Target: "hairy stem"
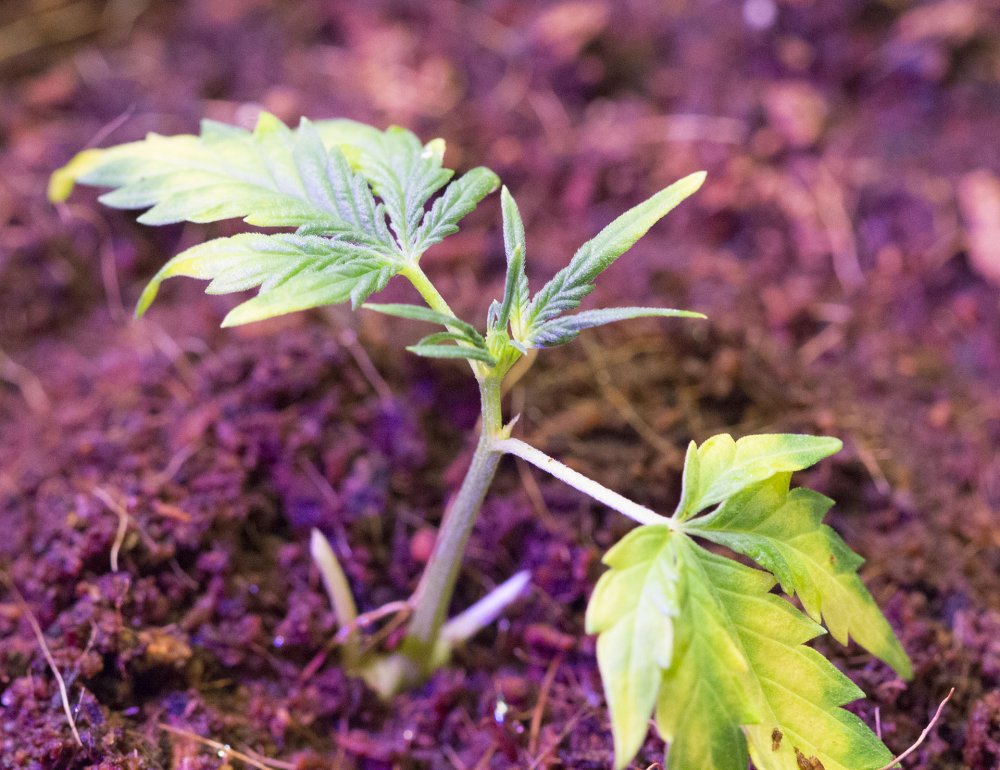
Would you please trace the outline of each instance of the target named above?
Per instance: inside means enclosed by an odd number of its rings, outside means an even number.
[[[480,382],[482,405],[482,427],[479,441],[462,485],[446,511],[432,554],[413,599],[414,611],[402,649],[412,659],[426,665],[432,665],[433,655],[455,586],[463,554],[485,494],[493,478],[502,453],[496,446],[502,427],[499,378],[487,377]]]
[[[446,301],[416,262],[411,262],[401,269],[400,274],[407,278],[431,309],[437,312],[452,316],[456,316]],[[487,373],[487,368],[481,362],[469,360],[470,365],[477,379],[482,382]],[[455,328],[449,327],[449,331],[457,331]],[[459,341],[459,345],[466,344]]]
[[[601,503],[615,510],[640,524],[651,524],[666,525],[673,528],[677,526],[675,522],[609,489],[563,464],[528,444],[517,439],[507,438],[495,443],[494,449],[520,457]]]
[[[431,309],[444,314],[454,316],[454,313],[446,301],[416,262],[412,262],[400,270],[400,274],[408,279]]]

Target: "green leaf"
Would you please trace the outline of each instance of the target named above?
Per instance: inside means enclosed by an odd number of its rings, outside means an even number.
[[[79,178],[103,162],[107,151],[93,148],[80,152],[71,159],[69,163],[53,172],[50,177],[46,195],[51,203],[61,203],[69,198]]]
[[[477,347],[437,344],[418,344],[405,348],[410,352],[423,357],[447,359],[462,359],[479,361],[493,367],[496,362],[488,351]]]
[[[790,473],[781,473],[728,499],[715,511],[691,522],[687,530],[751,558],[778,578],[785,593],[798,596],[806,612],[816,621],[823,621],[835,639],[847,645],[849,635],[873,654],[885,661],[904,679],[913,677],[910,661],[884,616],[856,572],[864,560],[852,551],[834,530],[821,522],[834,501],[811,490],[799,488],[789,491]]]
[[[801,470],[842,449],[842,442],[834,438],[792,434],[768,434],[748,436],[735,442],[727,433],[710,438],[699,447],[692,442],[688,448],[683,476],[683,492],[675,517],[682,521],[752,485],[779,473]]]
[[[891,754],[862,720],[839,707],[863,695],[855,685],[819,654],[803,645],[823,630],[787,602],[769,593],[774,581],[769,575],[711,553],[681,535],[677,549],[682,588],[677,628],[686,630],[678,638],[674,664],[664,678],[657,709],[657,727],[670,746],[666,761],[666,770],[746,770],[747,748],[757,770],[798,770],[821,767],[825,770],[875,770],[891,760]]]
[[[458,231],[458,222],[474,210],[481,200],[496,190],[499,185],[499,179],[495,173],[484,167],[478,167],[469,171],[457,180],[448,185],[444,192],[425,214],[415,239],[413,251],[420,254],[431,246],[442,241],[448,236]]]
[[[705,172],[697,172],[682,179],[620,216],[579,249],[566,267],[559,271],[532,299],[528,313],[525,343],[532,343],[534,333],[542,324],[579,305],[582,299],[593,291],[595,278],[609,267],[656,223],[672,209],[699,188],[705,179]]]
[[[49,195],[55,202],[67,198],[76,183],[115,188],[100,199],[110,207],[147,210],[138,220],[147,224],[165,224],[182,221],[205,222],[240,217],[251,225],[297,228],[296,237],[259,235],[224,239],[188,251],[168,263],[145,289],[137,311],[141,316],[156,295],[161,281],[176,274],[213,279],[209,292],[235,291],[260,286],[260,294],[227,315],[226,325],[240,324],[314,306],[349,300],[356,306],[429,246],[455,231],[459,220],[500,183],[491,170],[477,167],[449,187],[427,212],[424,205],[453,175],[442,167],[444,141],[435,140],[423,146],[410,131],[394,127],[385,132],[348,120],[312,122],[303,119],[295,131],[263,112],[254,131],[204,120],[200,135],[157,136],[107,149],[84,151],[51,177]],[[469,338],[482,347],[486,346],[474,329]],[[377,203],[373,189],[383,198]]]
[[[446,342],[469,343],[468,338],[461,333],[445,331],[431,334],[424,337],[417,344],[419,347],[431,345],[436,345]],[[476,345],[476,347],[481,347],[485,350],[485,346],[481,345]]]
[[[366,303],[363,308],[391,316],[439,324],[459,331],[465,339],[476,344],[481,347],[486,345],[482,335],[470,324],[452,315],[435,311],[422,306],[408,304],[388,303],[384,304],[374,303]]]
[[[363,180],[356,180],[339,151],[327,152],[309,122],[304,120],[298,131],[292,131],[274,117],[263,112],[253,132],[204,120],[200,136],[186,135],[167,137],[151,134],[144,140],[81,155],[62,170],[57,192],[66,193],[69,174],[82,184],[117,188],[100,198],[106,205],[126,209],[150,209],[138,218],[141,223],[157,225],[183,221],[209,222],[238,217],[253,225],[277,227],[308,227],[342,235],[391,255],[396,251],[381,212]]]
[[[234,326],[316,306],[350,301],[356,306],[373,293],[382,289],[398,268],[383,262],[380,254],[334,239],[304,235],[245,233],[230,237],[216,239],[193,247],[171,259],[148,284],[139,301],[136,312],[141,317],[155,298],[162,281],[175,275],[211,280],[206,291],[215,295],[261,287],[258,296],[241,304],[228,314],[222,326]]]
[[[384,204],[401,250],[409,259],[418,256],[420,248],[420,226],[425,216],[425,206],[428,200],[451,179],[453,172],[442,167],[444,142],[436,139],[424,146],[412,132],[395,125],[383,132],[352,121],[337,120],[317,122],[316,129],[327,145],[348,146],[352,151],[352,163],[368,181]],[[478,171],[470,182],[482,182],[487,176]],[[468,191],[462,197],[465,206],[468,201]]]
[[[506,187],[501,189],[501,204],[503,219],[504,244],[507,261],[507,267],[504,296],[497,315],[496,327],[504,331],[510,322],[515,338],[519,338],[522,332],[529,301],[529,286],[525,271],[526,250],[524,225],[515,200]]]
[[[644,307],[624,307],[586,311],[572,315],[561,316],[541,324],[532,332],[532,342],[535,347],[545,348],[564,344],[577,336],[580,331],[623,320],[645,317],[676,317],[705,319],[703,314],[691,311]]]
[[[663,526],[643,526],[632,531],[607,553],[603,561],[611,568],[598,581],[587,608],[586,629],[588,633],[598,633],[597,656],[612,722],[617,769],[624,767],[640,748],[648,731],[648,724],[655,705],[663,672],[671,665],[673,642],[673,623],[678,611],[676,591],[677,573],[671,530]]]

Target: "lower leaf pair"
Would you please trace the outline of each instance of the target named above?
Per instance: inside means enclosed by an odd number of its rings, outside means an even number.
[[[692,469],[700,450],[689,452],[685,478],[687,490],[712,488],[725,479],[728,496],[713,512],[683,522],[677,515],[668,524],[639,526],[609,551],[604,560],[611,569],[599,580],[587,610],[587,631],[598,634],[598,659],[612,720],[617,768],[625,767],[640,749],[654,713],[658,732],[670,745],[666,760],[667,770],[745,770],[751,757],[757,770],[874,770],[889,762],[892,754],[860,719],[840,707],[864,694],[819,653],[803,645],[825,631],[817,622],[824,620],[836,639],[846,644],[849,635],[908,679],[911,664],[856,572],[862,561],[821,519],[833,501],[807,489],[789,490],[791,472],[837,449],[805,436],[754,436],[736,442],[724,435],[702,445],[701,455],[741,457],[758,471],[734,475],[733,462],[708,462]],[[765,572],[713,553],[696,543],[695,536],[720,543],[755,560]],[[795,448],[795,452],[772,452],[772,474],[761,481],[764,465],[753,462],[753,449]],[[778,582],[789,596],[798,595],[808,616],[770,591]]]

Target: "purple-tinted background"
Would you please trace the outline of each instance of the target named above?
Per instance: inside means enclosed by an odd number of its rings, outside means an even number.
[[[204,298],[195,282],[172,281],[145,322],[131,323],[128,312],[144,282],[173,252],[233,226],[143,228],[81,191],[59,209],[43,198],[47,174],[83,146],[196,129],[202,116],[250,125],[261,108],[288,120],[345,116],[446,138],[451,166],[490,165],[517,196],[528,227],[528,269],[535,288],[615,214],[691,170],[708,169],[708,183],[609,271],[596,296],[609,303],[656,303],[705,311],[709,325],[637,321],[548,354],[512,398],[526,438],[656,508],[673,506],[684,444],[719,431],[801,430],[842,436],[847,448],[809,479],[839,501],[832,522],[869,561],[862,573],[915,659],[918,680],[907,687],[858,650],[820,644],[872,697],[858,708],[897,750],[910,744],[951,685],[958,693],[912,767],[994,769],[1000,759],[1000,302],[1000,8],[995,0],[660,2],[350,2],[8,0],[0,6],[0,485],[0,568],[19,585],[68,676],[86,747],[75,749],[43,659],[14,594],[0,592],[0,767],[213,769],[219,762],[206,747],[158,729],[159,722],[309,767],[607,767],[611,742],[582,611],[603,551],[626,526],[552,482],[506,468],[473,541],[457,608],[520,567],[534,569],[534,595],[423,690],[386,708],[327,663],[310,681],[299,679],[333,627],[303,545],[313,524],[333,537],[364,608],[401,597],[413,586],[441,504],[460,476],[475,397],[458,368],[417,363],[396,352],[420,330],[380,318],[320,312],[223,333],[214,329],[234,298]],[[495,196],[425,262],[456,310],[478,320],[502,285],[503,259]],[[95,490],[106,492],[133,517],[117,576],[107,562],[119,520]],[[356,332],[399,399],[379,402],[352,336]],[[652,738],[638,761],[654,762],[662,749]],[[500,697],[512,707],[502,725],[493,718]]]

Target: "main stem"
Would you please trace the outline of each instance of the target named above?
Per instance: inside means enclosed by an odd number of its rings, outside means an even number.
[[[479,381],[482,409],[482,428],[473,458],[459,491],[446,510],[432,554],[414,596],[415,605],[402,650],[405,654],[426,669],[433,668],[437,642],[456,583],[463,554],[477,515],[503,453],[495,446],[503,431],[500,398],[500,378],[488,375]]]

